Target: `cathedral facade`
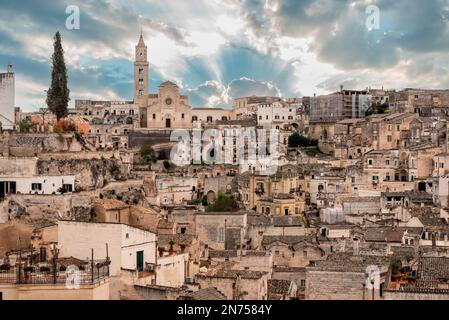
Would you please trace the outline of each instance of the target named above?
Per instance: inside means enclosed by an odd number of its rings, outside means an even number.
[[[190,108],[188,100],[188,96],[180,94],[179,87],[174,82],[167,81],[158,86],[158,93],[154,94],[149,94],[149,65],[147,51],[147,47],[141,34],[138,44],[135,49],[134,76],[134,103],[139,106],[141,128],[156,129],[190,129],[200,123],[212,123],[218,120],[227,120],[231,119],[231,110],[215,108]]]

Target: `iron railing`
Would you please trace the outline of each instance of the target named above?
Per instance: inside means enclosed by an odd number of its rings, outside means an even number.
[[[25,284],[41,285],[46,284],[66,284],[67,282],[72,280],[81,285],[94,284],[103,280],[109,278],[110,274],[109,270],[110,262],[109,260],[98,260],[94,261],[90,261],[86,264],[75,268],[65,268],[58,264],[55,269],[52,265],[44,267],[41,266],[25,267],[18,265],[9,267],[9,270],[0,270],[0,284],[16,284],[20,285]]]

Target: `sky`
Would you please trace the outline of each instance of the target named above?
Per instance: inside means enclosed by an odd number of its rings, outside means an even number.
[[[339,89],[340,85],[353,89],[375,88],[400,89],[408,87],[431,88],[449,88],[449,0],[257,0],[19,0],[0,0],[0,72],[5,71],[7,63],[12,63],[16,74],[16,105],[30,111],[45,106],[45,93],[50,83],[53,36],[57,30],[61,32],[68,72],[71,104],[77,99],[118,100],[133,100],[133,68],[134,48],[142,31],[148,48],[150,83],[150,92],[155,93],[160,83],[169,80],[177,83],[182,93],[188,95],[192,107],[230,107],[234,98],[255,95],[290,97],[329,93]],[[79,29],[68,29],[65,22],[72,12],[66,13],[67,6],[77,6],[80,12]]]

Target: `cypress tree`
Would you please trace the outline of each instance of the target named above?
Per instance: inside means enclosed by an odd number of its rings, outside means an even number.
[[[54,52],[52,56],[52,75],[51,86],[47,92],[47,104],[51,112],[56,115],[58,121],[62,118],[66,117],[68,113],[67,107],[70,100],[69,95],[70,92],[67,85],[67,72],[64,59],[64,53],[61,42],[61,36],[59,31],[55,34],[54,41]]]

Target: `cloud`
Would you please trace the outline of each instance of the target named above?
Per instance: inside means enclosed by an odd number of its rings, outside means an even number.
[[[243,77],[242,78],[233,80],[226,86],[216,81],[207,81],[196,88],[186,92],[189,96],[191,105],[195,107],[216,107],[227,108],[231,107],[234,99],[243,97],[254,96],[272,96],[281,97],[281,90],[274,84],[270,82],[260,81]]]
[[[191,104],[195,106],[229,106],[235,96],[258,94],[296,96],[330,92],[339,88],[340,84],[349,87],[383,86],[398,89],[411,86],[442,88],[449,85],[449,6],[446,0],[355,0],[230,0],[225,2],[218,0],[169,1],[163,0],[51,0],[2,1],[0,19],[8,22],[0,24],[0,66],[12,62],[17,72],[17,100],[21,107],[31,107],[40,97],[43,102],[45,97],[41,90],[48,87],[50,79],[50,59],[54,32],[59,29],[62,33],[72,99],[87,97],[132,99],[133,61],[134,48],[142,28],[149,49],[150,71],[150,91],[155,92],[160,81],[169,80],[182,84],[181,90],[190,95]],[[78,5],[81,13],[81,29],[69,31],[65,27],[66,5]],[[365,25],[367,17],[365,10],[370,3],[380,8],[380,29],[368,31]]]
[[[234,80],[228,85],[228,95],[233,98],[236,98],[252,96],[274,96],[281,97],[282,95],[280,89],[276,85],[271,82],[263,81],[258,81],[244,77]]]

